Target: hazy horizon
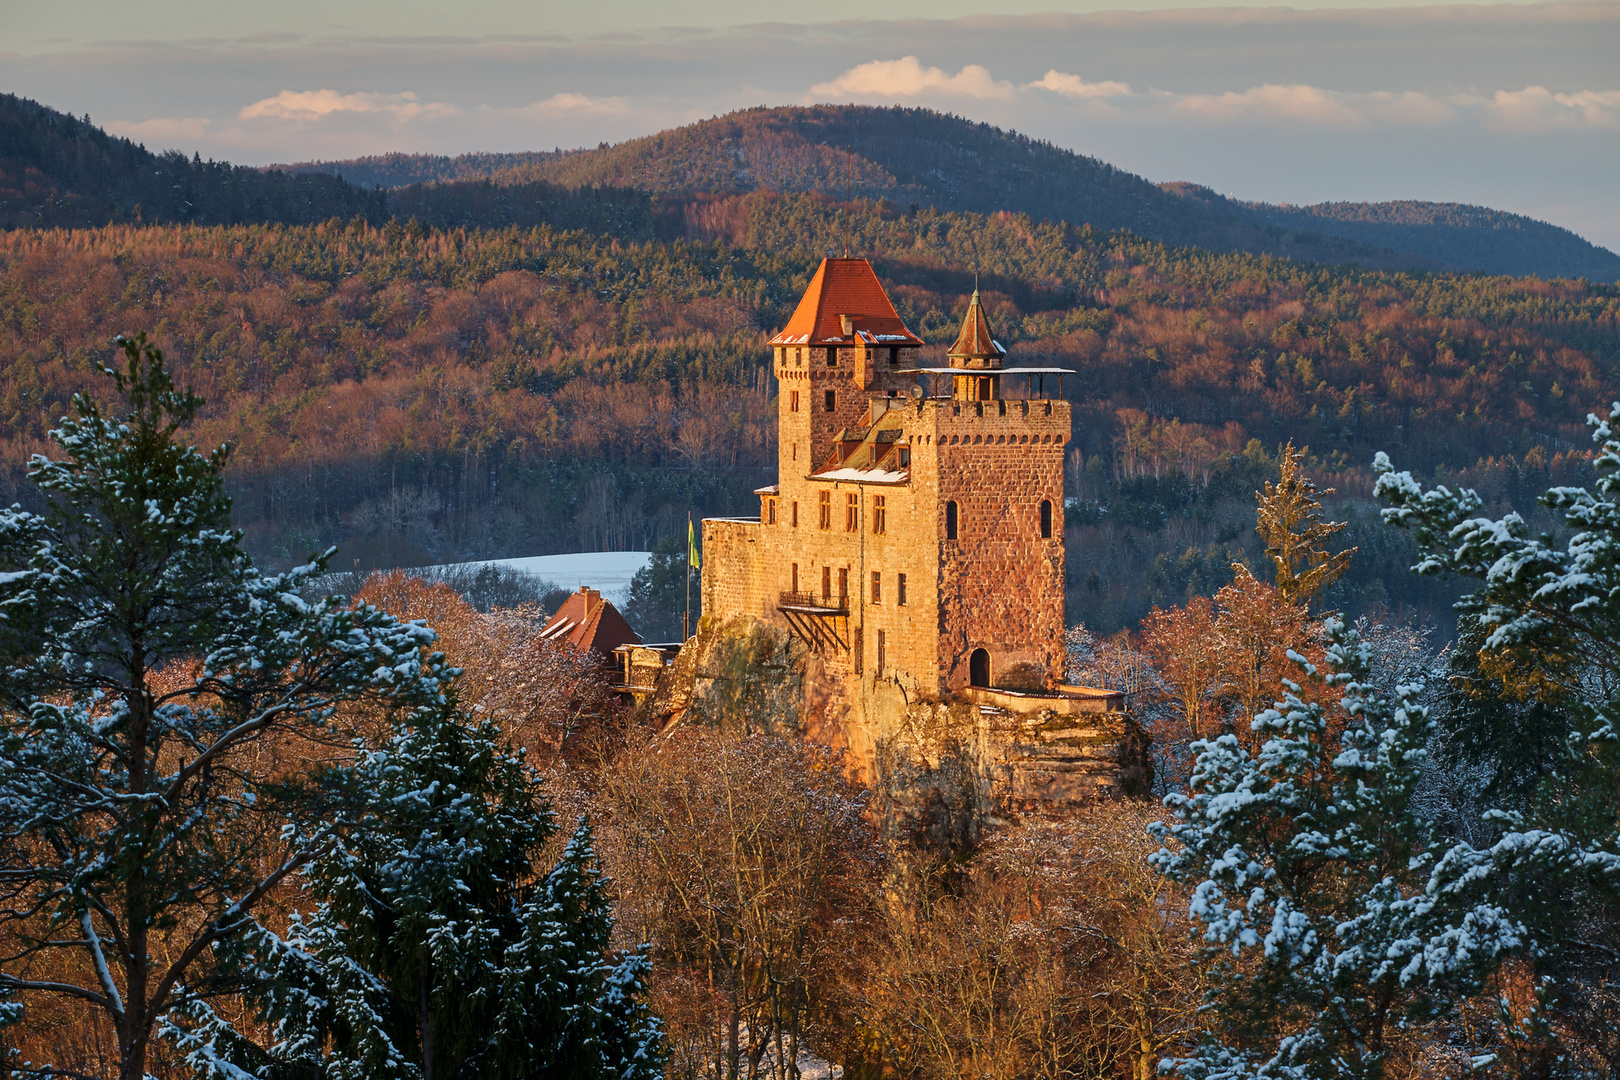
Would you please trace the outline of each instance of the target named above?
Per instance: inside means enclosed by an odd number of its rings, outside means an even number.
[[[7,0],[8,50],[0,54],[5,89],[82,116],[149,146],[256,165],[398,152],[455,154],[596,146],[751,106],[844,102],[927,106],[1030,134],[1158,181],[1189,180],[1238,198],[1292,204],[1409,199],[1481,204],[1550,221],[1620,251],[1620,209],[1612,194],[1620,166],[1620,2],[1428,5],[1401,3],[1228,7],[1141,2],[1124,11],[1096,3],[1015,3],[990,14],[968,0],[890,3],[880,13],[842,0],[819,7],[825,22],[793,22],[786,4],[720,3],[682,12],[685,26],[664,26],[668,11],[637,0],[537,8],[487,0],[450,13],[429,4],[356,2],[336,10],[302,1],[270,10],[159,0],[133,11],[100,1],[28,6]]]

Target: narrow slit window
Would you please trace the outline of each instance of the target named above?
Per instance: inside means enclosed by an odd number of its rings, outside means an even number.
[[[846,493],[846,532],[857,532],[859,525],[860,495],[855,492]]]
[[[871,574],[871,603],[876,604],[880,604],[882,600],[881,571],[873,571]]]
[[[1040,505],[1040,525],[1042,538],[1050,539],[1053,534],[1053,503],[1049,500],[1043,500]]]
[[[886,631],[879,629],[876,634],[875,673],[880,677],[884,674],[886,662]]]
[[[822,595],[824,600],[830,600],[832,595],[831,572],[831,566],[824,566],[822,576]]]
[[[861,674],[863,670],[863,656],[864,650],[863,629],[857,626],[853,633],[853,665],[855,674]]]
[[[790,412],[796,413],[800,411],[799,402],[799,391],[795,390],[790,392]]]
[[[797,528],[799,524],[799,505],[796,500],[791,503],[791,527]]]
[[[830,413],[836,411],[836,392],[833,390],[825,390],[824,397],[825,411]]]
[[[896,596],[896,606],[905,606],[907,602],[907,575],[899,572],[896,576],[896,586],[895,590]]]
[[[849,590],[849,573],[848,568],[840,568],[838,571],[838,595],[841,603],[847,605]]]
[[[873,498],[872,517],[872,532],[876,535],[883,535],[886,531],[886,496],[876,494]]]
[[[796,562],[791,564],[791,581],[790,592],[797,594],[799,591],[799,566]]]
[[[830,529],[831,515],[831,493],[824,491],[819,494],[819,527],[824,530]]]
[[[956,501],[947,501],[945,509],[945,530],[947,539],[954,540],[958,538],[958,507]]]

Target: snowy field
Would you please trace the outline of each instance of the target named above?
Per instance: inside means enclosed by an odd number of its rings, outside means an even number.
[[[651,551],[621,551],[617,552],[582,552],[452,564],[441,569],[464,568],[474,570],[487,565],[509,568],[572,591],[582,586],[597,589],[612,602],[622,607],[632,576],[650,561]]]

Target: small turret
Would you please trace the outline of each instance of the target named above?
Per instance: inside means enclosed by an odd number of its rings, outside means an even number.
[[[1007,351],[995,340],[976,287],[973,293],[958,338],[947,354],[949,367],[985,373],[953,376],[953,396],[960,400],[994,400],[999,398],[999,373]]]

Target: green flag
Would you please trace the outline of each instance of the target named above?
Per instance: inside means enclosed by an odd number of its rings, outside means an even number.
[[[701,560],[698,548],[695,541],[695,535],[692,522],[689,518],[688,527],[688,563],[691,568],[701,569]]]

